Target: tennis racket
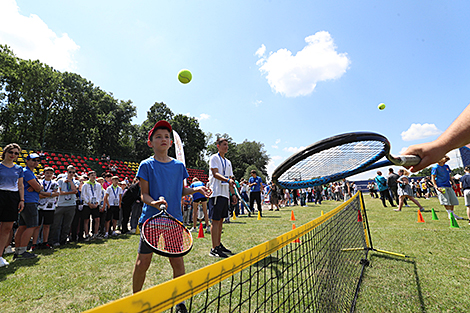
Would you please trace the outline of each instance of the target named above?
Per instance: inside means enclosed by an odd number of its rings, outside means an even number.
[[[235,192],[236,195],[244,205],[248,211],[249,213],[247,214],[251,215],[251,213],[253,213],[250,208],[250,207],[246,202],[241,196],[237,188],[236,187],[234,188]]]
[[[168,257],[177,257],[186,255],[191,250],[193,243],[193,239],[191,234],[182,223],[167,213],[165,205],[160,205],[160,212],[145,221],[142,227],[141,235],[143,239],[156,254]],[[164,199],[160,196],[160,200]]]
[[[410,166],[418,164],[421,159],[417,156],[394,156],[390,155],[390,144],[386,137],[377,133],[367,132],[355,132],[337,135],[320,141],[313,144],[293,155],[278,166],[272,175],[273,181],[283,188],[293,189],[297,189],[321,185],[339,180],[359,173],[378,168],[391,165],[406,166]],[[384,156],[386,160],[380,161]]]

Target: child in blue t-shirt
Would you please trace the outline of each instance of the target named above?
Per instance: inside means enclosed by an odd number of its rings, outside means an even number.
[[[142,197],[144,203],[139,223],[142,224],[148,219],[159,212],[160,205],[164,204],[167,208],[167,212],[178,220],[182,221],[181,198],[199,191],[207,197],[211,194],[210,190],[204,186],[193,188],[185,188],[182,181],[189,176],[183,163],[168,156],[168,151],[172,144],[170,137],[172,130],[171,125],[166,121],[158,121],[150,131],[148,137],[148,146],[152,148],[154,152],[153,156],[141,162],[138,170],[137,177],[139,177]],[[133,274],[133,292],[135,293],[141,290],[145,280],[146,272],[150,265],[153,253],[146,243],[141,239],[139,246],[137,259]],[[185,274],[183,257],[168,258],[173,269],[173,279]],[[165,198],[159,201],[160,196]],[[177,305],[185,307],[182,303]]]

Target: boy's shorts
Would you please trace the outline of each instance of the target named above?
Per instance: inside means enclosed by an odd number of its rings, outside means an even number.
[[[445,187],[445,193],[443,193],[439,190],[443,187],[439,187],[437,191],[438,198],[441,205],[448,206],[454,206],[459,205],[459,203],[458,199],[455,194],[454,190],[450,187]]]
[[[90,219],[90,214],[91,216],[91,218],[95,219],[100,217],[99,205],[97,208],[91,209],[89,206],[85,205],[83,206],[82,215],[84,220]]]
[[[220,220],[228,217],[229,205],[229,199],[225,197],[221,196],[217,196],[219,197],[210,198],[208,203],[209,213],[209,218],[213,220]]]
[[[112,220],[110,219],[119,220],[120,211],[119,206],[110,206],[106,212],[106,216],[105,221],[109,221]]]
[[[43,224],[44,225],[52,225],[54,220],[54,218],[55,210],[38,210],[39,216],[39,225]]]
[[[207,198],[206,197],[202,197],[202,198],[192,200],[194,201],[192,202],[199,203],[207,202]]]
[[[37,227],[39,222],[38,209],[38,203],[24,203],[24,208],[20,213],[19,225],[22,226],[26,226],[26,228],[28,228]]]
[[[466,189],[468,190],[464,190],[464,196],[465,202],[465,206],[470,206],[470,189]]]

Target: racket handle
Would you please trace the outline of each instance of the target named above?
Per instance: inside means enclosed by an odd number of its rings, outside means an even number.
[[[406,155],[394,156],[390,155],[389,158],[390,161],[394,164],[400,166],[412,166],[417,164],[421,162],[421,158],[419,156],[413,155]]]
[[[166,205],[165,204],[161,204],[160,206],[160,210],[166,210]],[[165,200],[165,199],[162,195],[161,197],[160,195],[159,200]]]

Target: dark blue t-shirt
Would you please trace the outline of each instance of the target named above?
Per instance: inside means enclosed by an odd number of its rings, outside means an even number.
[[[261,191],[261,187],[262,181],[261,177],[257,176],[256,178],[252,177],[250,177],[249,182],[250,184],[254,182],[256,183],[255,185],[251,186],[251,192],[259,192]]]
[[[459,179],[462,184],[462,188],[465,189],[463,190],[470,189],[470,174],[466,174],[464,175]]]
[[[194,188],[202,186],[204,186],[204,183],[200,181],[196,181],[190,185],[190,188]],[[206,197],[202,194],[198,192],[197,192],[193,194],[193,201],[196,200],[203,198],[205,198]]]

